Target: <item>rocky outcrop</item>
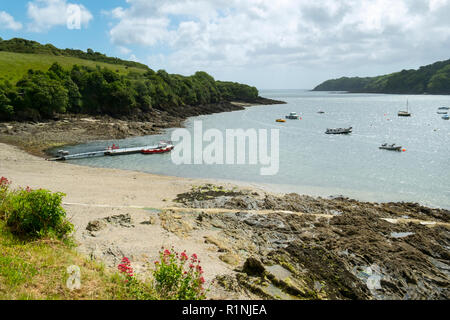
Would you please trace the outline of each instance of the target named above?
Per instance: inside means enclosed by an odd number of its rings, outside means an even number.
[[[265,299],[450,299],[450,237],[449,210],[433,209],[410,203],[366,203],[341,197],[326,199],[290,194],[282,196],[264,195],[258,196],[247,193],[232,195],[219,194],[214,198],[206,197],[201,201],[195,193],[190,196],[184,193],[185,207],[193,206],[198,209],[179,209],[179,215],[195,224],[196,232],[204,230],[217,230],[213,242],[219,251],[235,256],[240,263],[237,267],[235,276],[218,277],[216,282],[229,290],[246,292]]]

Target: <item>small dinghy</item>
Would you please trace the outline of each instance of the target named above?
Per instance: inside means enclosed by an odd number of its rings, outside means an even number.
[[[450,108],[450,107],[439,107],[438,110],[449,110]]]
[[[62,150],[60,150],[56,153],[58,153],[58,155],[62,156],[66,156],[70,154],[68,151]]]
[[[450,119],[449,115],[445,115],[441,118],[445,120],[449,120]]]
[[[447,111],[438,111],[437,114],[443,114],[444,115],[448,113]]]
[[[290,114],[284,117],[287,119],[295,120],[299,120],[300,118],[299,114],[298,116],[296,112],[290,112]]]
[[[324,114],[325,112],[321,110],[316,113],[320,114]]]
[[[276,122],[286,122],[286,120],[282,119],[276,119]]]
[[[402,150],[402,146],[396,146],[395,144],[389,145],[386,143],[382,144],[379,148],[380,149],[392,151],[400,151]]]
[[[340,128],[330,129],[328,128],[325,133],[328,134],[348,134],[352,133],[352,127],[348,127],[350,128]]]

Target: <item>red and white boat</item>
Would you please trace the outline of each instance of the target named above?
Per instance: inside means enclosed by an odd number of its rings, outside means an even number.
[[[166,153],[171,151],[174,149],[174,145],[170,144],[172,143],[165,142],[161,142],[157,145],[159,146],[148,148],[142,149],[141,152],[143,154],[155,154]]]

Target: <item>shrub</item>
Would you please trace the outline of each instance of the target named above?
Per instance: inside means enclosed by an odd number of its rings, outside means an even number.
[[[202,275],[203,271],[196,254],[191,255],[191,257],[188,257],[185,251],[180,254],[173,250],[164,249],[166,250],[160,252],[160,261],[155,262],[155,269],[153,272],[153,276],[155,283],[155,288],[161,298],[168,300],[174,299],[177,300],[202,300],[206,298],[206,290],[202,287],[205,281]]]
[[[66,218],[66,213],[61,204],[64,193],[52,193],[47,190],[33,190],[28,187],[25,189],[21,189],[10,193],[2,205],[2,209],[7,225],[13,233],[31,238],[56,237],[60,239],[65,237],[73,231],[73,226]]]

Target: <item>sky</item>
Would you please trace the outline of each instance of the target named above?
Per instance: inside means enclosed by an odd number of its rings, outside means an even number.
[[[260,89],[311,89],[323,81],[344,76],[374,76],[413,68],[450,58],[450,0],[223,0],[0,0],[0,37],[7,39],[18,37],[52,44],[59,48],[92,49],[109,55],[146,64],[155,70],[164,69],[171,73],[189,75],[201,70],[208,72],[218,80],[242,82],[255,86]]]

